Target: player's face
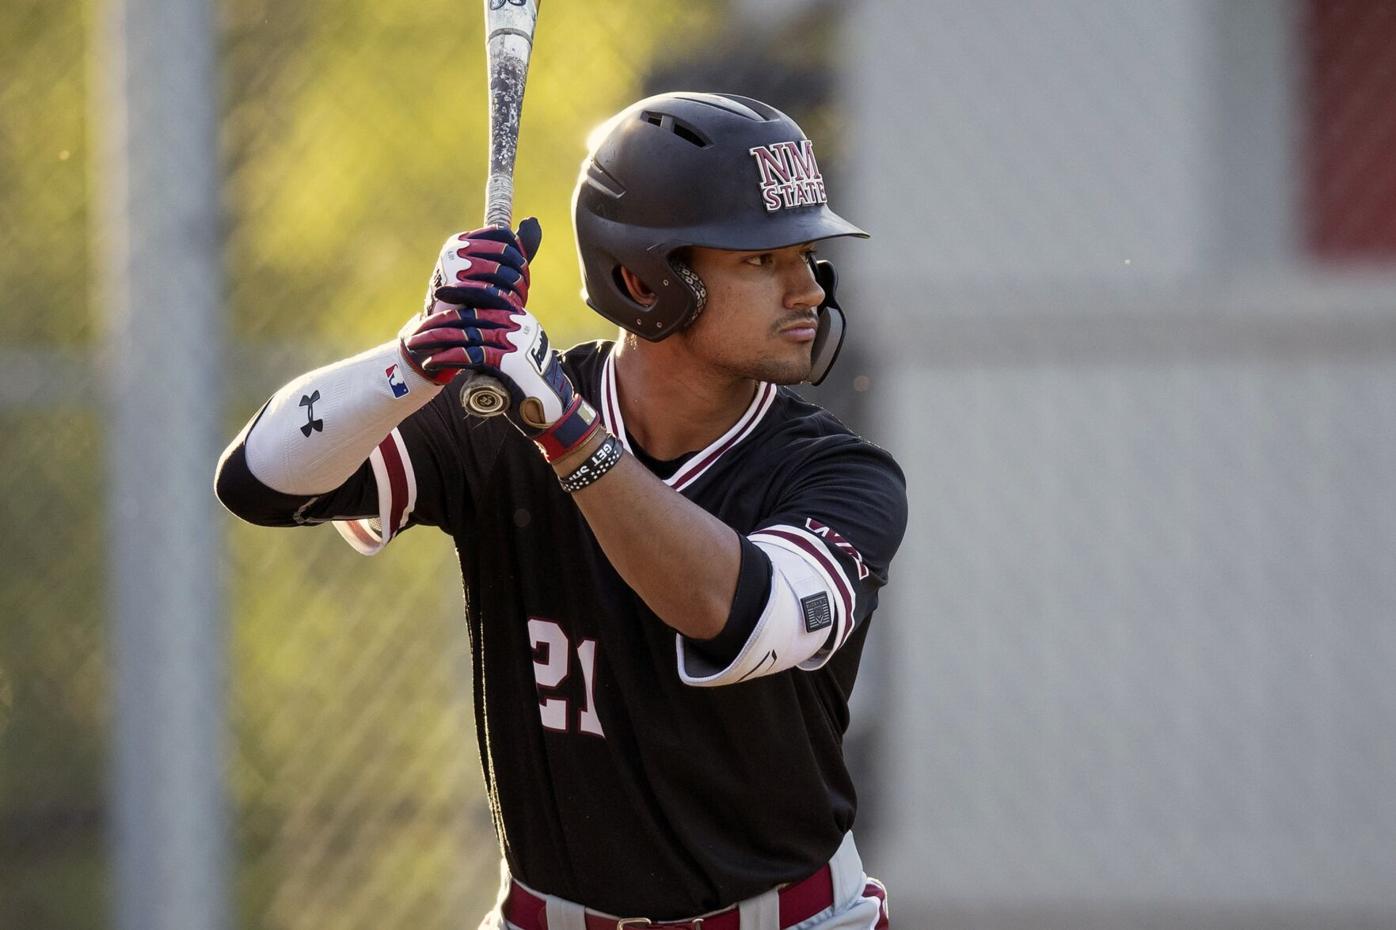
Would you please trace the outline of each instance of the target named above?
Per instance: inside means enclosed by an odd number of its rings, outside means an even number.
[[[690,265],[707,287],[707,303],[697,320],[680,334],[693,352],[720,369],[741,377],[782,384],[800,383],[809,375],[818,308],[825,295],[809,267],[814,245],[802,244],[769,251],[739,252],[695,247],[689,256]]]

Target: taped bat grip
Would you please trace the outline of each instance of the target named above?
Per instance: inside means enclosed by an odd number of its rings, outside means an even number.
[[[512,177],[502,173],[493,173],[487,178],[485,221],[485,226],[500,226],[510,229],[512,218],[513,184]]]

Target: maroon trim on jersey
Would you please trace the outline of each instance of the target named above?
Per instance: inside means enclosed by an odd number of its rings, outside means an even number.
[[[879,902],[879,913],[877,921],[874,925],[873,930],[887,930],[890,926],[890,911],[887,899],[887,891],[882,882],[875,878],[868,877],[863,893],[863,898],[876,898]]]
[[[618,399],[618,392],[615,380],[615,367],[612,353],[608,353],[603,365],[601,384],[603,416],[606,428],[620,439],[625,446],[626,450],[630,451],[628,440],[621,420]]]
[[[399,432],[395,429],[374,449],[369,458],[378,492],[379,513],[376,518],[379,526],[376,530],[369,518],[335,521],[336,530],[362,555],[375,555],[402,529],[415,505],[416,495],[416,483],[405,444]]]
[[[682,491],[691,485],[700,477],[722,456],[753,431],[773,404],[777,394],[776,385],[760,382],[750,405],[734,425],[706,448],[698,452],[664,482],[677,491]],[[601,377],[602,417],[608,430],[623,442],[627,451],[631,451],[622,418],[613,349],[606,357]]]
[[[391,500],[389,519],[383,527],[384,543],[401,528],[403,515],[408,503],[408,485],[405,465],[398,444],[398,437],[391,432],[379,445],[378,449],[382,455],[386,471],[389,476]]]
[[[793,928],[835,905],[832,869],[826,864],[808,878],[781,888],[777,892],[779,904],[779,924],[781,928]],[[588,910],[585,915],[585,930],[616,930],[622,922],[631,927],[643,926],[649,930],[732,930],[742,930],[739,909],[736,905],[700,918],[672,921],[651,921],[637,917],[623,918],[599,913]],[[509,891],[501,908],[505,921],[521,930],[548,930],[545,898],[511,879]],[[866,890],[864,896],[871,896]]]
[[[345,526],[351,534],[367,547],[377,547],[381,541],[372,535],[360,519],[351,521],[344,521],[341,525]]]
[[[776,395],[775,385],[761,382],[751,405],[734,427],[712,445],[677,470],[667,481],[675,490],[681,491],[695,481],[723,454],[738,443],[753,431],[771,405]]]
[[[809,540],[804,534],[782,526],[763,528],[751,535],[755,536],[764,534],[778,537],[794,544],[810,555],[832,580],[844,608],[839,625],[838,633],[832,645],[833,650],[839,648],[851,633],[853,624],[854,593],[833,558],[826,552],[821,552],[819,546]]]

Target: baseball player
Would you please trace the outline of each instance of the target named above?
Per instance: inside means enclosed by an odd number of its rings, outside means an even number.
[[[824,378],[841,345],[845,317],[835,301],[833,268],[813,251],[821,239],[867,235],[831,211],[811,142],[788,116],[756,99],[684,92],[647,98],[617,115],[584,163],[573,198],[576,236],[588,304],[623,330],[617,338],[555,351],[526,303],[540,231],[536,221],[454,235],[440,253],[423,310],[386,344],[301,376],[276,392],[223,454],[216,492],[237,516],[268,526],[334,523],[356,550],[373,555],[411,525],[436,526],[454,538],[463,575],[480,755],[505,865],[499,903],[482,926],[491,930],[785,930],[871,930],[888,926],[884,889],[865,874],[851,834],[857,802],[841,749],[859,657],[907,515],[903,474],[890,456],[787,387]],[[460,388],[479,373],[494,378],[509,394],[504,416],[480,419],[462,409]]]

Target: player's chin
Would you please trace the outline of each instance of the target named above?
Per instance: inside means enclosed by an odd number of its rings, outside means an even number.
[[[757,380],[780,385],[795,385],[807,380],[811,372],[812,364],[809,350],[807,346],[802,351],[795,354],[782,353],[781,355],[763,358],[749,376]]]

